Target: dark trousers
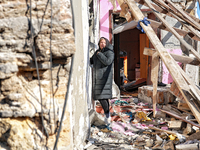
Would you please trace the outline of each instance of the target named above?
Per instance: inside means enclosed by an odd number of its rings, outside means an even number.
[[[102,107],[104,111],[104,113],[108,119],[109,115],[109,103],[108,99],[102,99],[98,101],[100,102]]]

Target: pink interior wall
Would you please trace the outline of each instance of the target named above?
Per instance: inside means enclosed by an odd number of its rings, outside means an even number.
[[[173,79],[168,70],[164,64],[163,62],[163,75],[162,82],[166,84],[171,84],[169,83],[173,82]],[[170,53],[177,54],[178,55],[182,55],[182,50],[180,49],[165,49]],[[180,66],[182,64],[178,62],[177,62]]]
[[[110,40],[109,37],[109,10],[113,10],[113,6],[109,0],[100,0],[100,37],[104,37]],[[119,6],[117,2],[117,10],[121,10],[120,6]]]

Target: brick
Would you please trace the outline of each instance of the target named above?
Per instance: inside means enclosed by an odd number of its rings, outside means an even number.
[[[170,86],[171,85],[168,85],[165,87],[158,86],[157,91],[157,103],[160,104],[166,104],[170,102],[170,103],[174,101],[176,97],[173,94],[169,92]],[[145,102],[150,103],[152,103],[153,89],[152,85],[146,85],[148,86],[143,86],[138,88],[138,99]]]

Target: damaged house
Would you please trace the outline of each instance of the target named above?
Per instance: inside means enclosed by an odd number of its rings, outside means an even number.
[[[168,115],[175,119],[174,124],[178,123],[178,120],[199,128],[199,87],[198,89],[199,81],[199,18],[198,14],[199,4],[197,1],[173,1],[167,0],[163,1],[151,0],[153,1],[143,0],[136,0],[132,1],[126,0],[120,0],[114,1],[101,1],[98,3],[91,2],[95,8],[99,5],[100,16],[95,16],[95,9],[92,13],[95,24],[96,19],[100,18],[99,37],[107,37],[113,45],[115,53],[114,68],[114,80],[121,91],[121,103],[125,103],[122,99],[127,96],[127,91],[132,91],[138,88],[138,93],[137,98],[142,101],[151,104],[153,114],[153,118],[164,118]],[[194,144],[181,146],[178,143],[174,142],[170,148],[177,149],[199,149],[198,142]],[[184,117],[184,115],[171,113],[174,107],[178,110],[193,116],[195,123],[191,122]],[[163,148],[166,143],[158,144],[158,146],[155,142],[151,148]],[[129,112],[135,113],[135,120],[138,116],[138,112],[131,110],[137,107],[129,106]],[[96,32],[92,32],[91,43],[95,43],[95,36]],[[117,99],[112,99],[111,103],[117,104],[120,101],[116,94]],[[170,133],[157,128],[152,128],[147,125],[149,130],[150,129],[157,131],[159,130],[166,133]],[[126,122],[122,116],[117,113],[122,122]],[[116,125],[111,123],[112,128],[115,129]],[[95,49],[94,45],[90,44],[91,49]],[[135,138],[133,143],[137,144],[137,138]],[[170,128],[173,128],[169,121],[164,120],[169,123]],[[141,146],[136,148],[143,149],[147,149]],[[116,122],[115,118],[116,113],[112,118]],[[186,137],[193,133],[191,133],[190,131]],[[181,128],[184,133],[187,131]],[[114,105],[112,108],[117,110]],[[122,106],[121,111],[125,108]],[[192,139],[198,140],[197,137]],[[144,108],[142,112],[146,112]],[[128,95],[134,95],[129,93],[128,93]],[[99,137],[94,135],[95,138]],[[133,124],[138,124],[134,122]]]
[[[124,149],[195,149],[199,148],[200,109],[199,72],[200,57],[199,52],[200,28],[199,1],[183,0],[92,0],[85,1],[61,0],[52,1],[46,0],[2,0],[0,4],[0,100],[0,149],[64,149]],[[98,39],[103,36],[107,38],[114,47],[115,56],[114,63],[113,90],[113,99],[110,100],[112,121],[110,126],[105,126],[102,111],[98,111],[99,104],[93,102],[91,94],[92,73],[89,58],[98,48]]]

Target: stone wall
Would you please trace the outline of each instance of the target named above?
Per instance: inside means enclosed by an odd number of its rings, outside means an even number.
[[[52,66],[52,81],[51,83],[50,46],[51,16],[50,2],[47,0],[32,0],[32,7],[30,7],[30,0],[0,0],[0,143],[0,147],[13,150],[18,149],[40,149],[45,146],[52,148],[55,141],[55,132],[58,128],[67,89],[67,85],[69,74],[70,64],[72,55],[75,51],[75,47],[72,23],[72,18],[70,0],[52,0],[53,7],[52,32],[52,39],[51,44],[53,65]],[[65,118],[59,140],[58,147],[67,147],[70,143],[70,125],[69,112],[66,110]],[[34,45],[36,53],[36,58],[39,69],[39,81],[38,79],[35,62],[32,52],[32,44]],[[31,40],[30,21],[30,8],[32,8],[32,17],[33,37]],[[49,139],[45,136],[45,132],[42,124],[41,115],[43,111],[43,123],[49,135]],[[52,89],[53,93],[54,97],[52,95]]]

